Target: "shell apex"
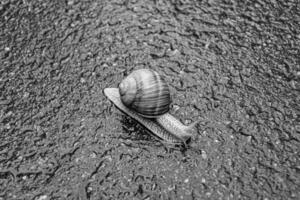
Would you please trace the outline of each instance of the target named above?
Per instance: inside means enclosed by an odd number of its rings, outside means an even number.
[[[130,77],[126,77],[124,80],[123,79],[119,85],[119,91],[121,98],[122,102],[128,107],[133,103],[136,96],[137,90],[136,80],[132,77],[128,76]]]

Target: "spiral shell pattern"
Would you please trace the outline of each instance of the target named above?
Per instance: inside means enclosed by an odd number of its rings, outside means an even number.
[[[125,105],[138,113],[142,116],[148,118],[155,118],[168,112],[171,101],[170,92],[167,82],[155,71],[148,69],[141,69],[134,71],[125,78],[119,85],[119,92],[121,96],[121,100]]]

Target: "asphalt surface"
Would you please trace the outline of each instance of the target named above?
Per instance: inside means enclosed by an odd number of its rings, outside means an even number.
[[[35,200],[70,199],[258,199],[266,200],[277,199],[299,199],[300,193],[300,90],[300,4],[298,0],[263,1],[213,0],[198,1],[180,0],[161,1],[123,0],[114,1],[106,0],[63,1],[59,0],[1,0],[0,5],[0,199],[31,199]],[[170,86],[173,102],[170,112],[185,123],[203,119],[197,128],[198,134],[187,149],[165,144],[145,130],[142,126],[119,111],[103,94],[103,88],[114,87],[131,71],[140,68],[152,68],[165,77]]]

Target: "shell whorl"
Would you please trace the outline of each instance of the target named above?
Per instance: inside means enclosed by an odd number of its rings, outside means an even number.
[[[155,118],[168,112],[171,101],[170,92],[168,85],[164,79],[156,72],[152,70],[146,69],[141,69],[134,71],[125,78],[119,85],[119,92],[121,96],[121,100],[128,108],[132,109],[144,117],[151,118]]]

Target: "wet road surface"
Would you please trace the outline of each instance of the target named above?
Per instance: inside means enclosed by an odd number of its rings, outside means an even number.
[[[146,2],[141,0],[59,1],[1,0],[0,8],[0,199],[32,199],[37,200],[60,199],[262,199],[297,199],[300,195],[300,163],[299,159],[300,137],[299,103],[300,73],[300,1],[262,1],[214,0],[200,1],[179,0],[165,1],[155,0]],[[139,68],[151,68],[162,74],[170,85],[173,100],[171,113],[186,123],[203,118],[191,148],[187,149],[167,145],[148,133],[144,128],[114,107],[103,94],[103,88],[114,87],[131,71]]]

